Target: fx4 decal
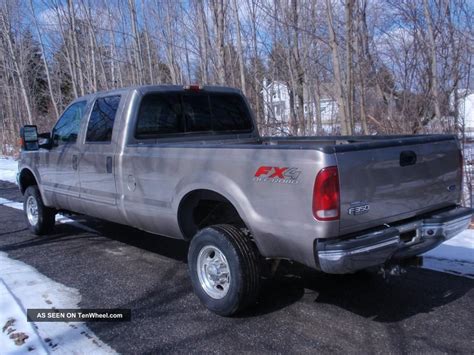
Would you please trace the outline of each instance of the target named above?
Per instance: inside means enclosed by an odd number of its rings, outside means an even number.
[[[296,184],[299,182],[298,179],[302,171],[297,168],[291,167],[280,167],[264,166],[260,166],[256,171],[254,175],[254,181],[259,182],[283,183],[288,184]]]

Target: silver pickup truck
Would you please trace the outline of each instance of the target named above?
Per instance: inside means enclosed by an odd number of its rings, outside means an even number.
[[[40,235],[52,230],[58,210],[80,213],[135,227],[148,232],[189,241],[188,262],[192,284],[199,299],[211,310],[222,315],[232,315],[256,300],[263,270],[271,263],[283,259],[289,259],[327,273],[341,274],[402,261],[430,250],[468,227],[473,211],[460,206],[462,179],[462,157],[456,136],[449,135],[393,136],[286,137],[264,138],[259,136],[253,115],[246,100],[238,89],[210,86],[141,86],[88,95],[77,99],[66,109],[50,133],[37,135],[36,126],[25,126],[21,133],[23,148],[19,165],[18,185],[25,198],[24,207],[27,223],[33,232]]]

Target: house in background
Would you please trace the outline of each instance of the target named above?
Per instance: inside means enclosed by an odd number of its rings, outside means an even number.
[[[434,119],[429,122],[424,129],[423,133],[427,134],[431,133],[456,132],[464,131],[464,137],[468,140],[471,145],[474,141],[474,89],[459,89],[457,93],[457,101],[458,119],[456,124],[454,115],[455,105],[454,106],[455,96],[452,92],[449,98],[449,104],[450,114],[444,116],[440,119]]]
[[[291,108],[292,103],[298,105],[297,100],[292,100],[291,95],[291,91],[286,83],[278,80],[269,82],[264,78],[262,93],[263,98],[265,130],[266,135],[289,135],[290,118],[292,111],[296,111],[298,107],[296,105],[293,110]],[[339,132],[339,125],[337,122],[337,104],[332,95],[330,84],[321,85],[319,104],[317,101],[315,93],[306,86],[303,89],[304,104],[303,111],[306,122],[309,122],[310,132],[306,132],[307,135],[326,134],[333,134]],[[322,132],[317,130],[317,110],[318,106],[320,111]]]
[[[474,90],[463,90],[459,93],[460,99],[458,105],[459,120],[464,124],[464,129],[465,135],[468,140],[473,141],[474,139]]]

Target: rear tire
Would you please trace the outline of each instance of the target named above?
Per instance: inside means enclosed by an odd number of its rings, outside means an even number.
[[[55,217],[56,213],[55,209],[47,207],[43,203],[40,192],[36,184],[27,188],[24,195],[24,202],[23,207],[24,209],[26,222],[31,232],[37,235],[43,235],[53,230],[55,222]]]
[[[255,245],[245,233],[238,228],[231,225],[222,224],[212,226],[199,231],[191,242],[188,254],[188,265],[193,288],[200,301],[211,311],[222,316],[230,316],[242,310],[255,302],[258,295],[260,281],[259,254]]]

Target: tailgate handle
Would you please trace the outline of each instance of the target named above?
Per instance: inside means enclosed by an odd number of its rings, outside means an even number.
[[[417,160],[417,156],[415,152],[413,151],[402,151],[400,154],[400,166],[406,166],[413,165],[415,164]]]

